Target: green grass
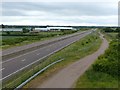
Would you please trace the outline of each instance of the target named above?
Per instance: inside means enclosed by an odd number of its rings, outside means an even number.
[[[42,38],[39,40],[30,40],[32,41],[27,40],[20,43],[19,43],[12,45],[5,45],[1,46],[2,49],[6,49],[14,47],[26,45],[31,44],[35,42],[47,40],[49,40],[60,36],[53,36],[55,37],[50,37]],[[18,38],[18,36],[14,37],[16,36],[9,36],[7,37],[11,37],[11,39],[14,38]],[[24,37],[26,36],[21,36]],[[21,37],[20,35],[19,37]],[[5,35],[5,37],[6,37],[6,36]]]
[[[109,47],[105,52],[105,54],[101,55],[91,67],[81,76],[79,78],[75,84],[75,88],[119,88],[119,82],[120,82],[118,78],[119,76],[119,75],[115,73],[119,73],[117,71],[117,67],[119,71],[118,65],[119,67],[119,63],[115,61],[119,60],[118,59],[118,50],[116,50],[118,45],[116,44],[118,44],[115,39],[116,39],[116,35],[118,34],[114,33],[108,33],[104,35],[108,38],[108,40],[112,41],[111,42]]]
[[[88,55],[94,52],[99,48],[101,43],[101,39],[97,37],[99,36],[98,35],[92,34],[93,35],[89,35],[84,38],[83,38],[75,43],[62,50],[58,52],[53,55],[51,55],[46,61],[50,62],[49,61],[53,62],[60,59],[60,58],[64,58],[64,61],[61,62],[56,64],[57,65],[54,65],[45,71],[29,83],[24,87],[30,87],[36,85],[40,83],[44,80],[49,76],[54,73],[70,64]]]
[[[95,71],[91,68],[85,72],[77,81],[75,87],[76,88],[118,88],[118,78],[115,78],[108,74],[101,72],[97,72]]]
[[[113,40],[117,39],[118,37],[117,38],[118,33],[114,32],[107,33],[103,32],[102,32],[107,40],[110,42]]]
[[[34,42],[43,41],[43,40],[47,40],[58,37],[64,35],[75,33],[75,32],[70,31],[66,33],[67,32],[58,31],[60,32],[41,32],[37,34],[28,34],[30,33],[26,34],[28,33],[24,34],[25,33],[21,34],[17,34],[13,35],[12,34],[8,36],[9,35],[5,36],[7,35],[3,36],[2,37],[2,45],[0,45],[1,48],[4,49],[5,49],[13,47],[25,45],[30,44]]]
[[[111,33],[105,33],[108,34],[112,39],[116,39],[116,37],[118,33],[113,33],[115,32]]]
[[[26,36],[2,36],[2,40],[14,38],[24,37]]]
[[[54,72],[60,69],[65,67],[70,64],[80,59],[81,58],[85,57],[85,56],[90,54],[94,52],[99,48],[101,43],[101,39],[98,36],[98,34],[94,33],[92,34],[91,34],[83,38],[71,45],[70,45],[67,47],[52,55],[47,58],[41,63],[37,63],[37,65],[34,65],[33,68],[29,69],[31,70],[26,70],[23,72],[19,74],[15,77],[13,78],[9,81],[4,83],[4,86],[7,87],[13,87],[18,85],[24,81],[29,77],[43,68],[49,64],[57,60],[61,60],[59,59],[64,58],[64,61],[61,62],[53,66],[45,71],[37,77],[38,78],[39,76],[44,78],[46,78],[46,75],[49,75]],[[31,82],[27,84],[27,88],[29,86]],[[31,84],[36,84],[34,83],[33,83]]]

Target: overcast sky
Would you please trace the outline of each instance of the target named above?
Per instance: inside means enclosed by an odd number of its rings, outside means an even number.
[[[69,1],[63,2],[65,1],[57,2],[54,1],[50,2],[40,2],[42,1],[36,2],[32,2],[34,1],[28,2],[29,1],[23,2],[2,2],[2,20],[1,24],[20,25],[84,25],[91,26],[97,25],[102,26],[100,25],[109,26],[117,26],[118,24],[118,1],[120,0],[111,0],[104,2],[106,0],[100,0],[99,2],[91,1],[88,2],[88,0],[83,2],[79,0],[79,2],[73,0],[68,2]]]

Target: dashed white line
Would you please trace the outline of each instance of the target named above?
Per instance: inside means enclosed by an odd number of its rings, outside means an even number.
[[[14,60],[12,59],[15,59],[25,55],[32,53],[37,51],[39,49],[29,52],[26,53],[15,57],[4,61],[1,62],[4,63]],[[85,32],[84,30],[83,32],[72,35],[68,36],[68,38],[69,37],[81,34]],[[65,37],[63,37],[57,40],[61,40],[62,38],[66,38],[67,36]],[[42,48],[47,48],[45,47],[44,47]]]
[[[26,59],[22,59],[24,60],[20,60],[24,62]]]
[[[0,71],[4,70],[6,68],[2,68],[1,70],[0,68]]]
[[[39,59],[29,64],[24,67],[23,67],[20,69],[6,76],[1,79],[0,80],[0,81],[5,79],[10,76],[20,71],[33,64],[41,60],[42,59],[43,59],[49,56],[62,49],[73,43],[77,41],[77,40],[74,41],[68,44],[63,47],[60,48],[52,52],[47,55],[46,55]],[[85,36],[87,35],[85,34],[85,35],[81,37],[80,39],[84,37]],[[88,36],[89,33],[87,33]]]
[[[35,55],[37,55],[41,54],[39,53],[37,54]]]

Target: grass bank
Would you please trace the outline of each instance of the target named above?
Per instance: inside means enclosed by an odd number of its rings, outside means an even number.
[[[120,53],[118,51],[118,47],[120,44],[116,39],[117,39],[116,36],[117,38],[116,34],[117,35],[116,33],[108,33],[104,35],[108,38],[109,41],[110,39],[110,44],[108,49],[104,52],[106,53],[102,55],[100,56],[99,56],[95,63],[90,67],[90,69],[85,72],[78,80],[75,85],[75,88],[119,88],[120,84],[119,81],[120,83],[120,69],[119,65],[120,67],[119,59]]]
[[[61,62],[54,65],[45,71],[41,74],[26,85],[23,87],[26,88],[35,87],[41,83],[50,76],[52,75],[61,69],[74,62],[94,52],[100,47],[101,43],[101,39],[100,39],[98,34],[97,33],[93,33],[85,37],[71,45],[58,52],[53,55],[52,54],[49,58],[48,57],[46,61],[51,61],[53,62],[62,58],[63,59],[65,60]]]
[[[118,88],[118,78],[113,77],[110,75],[102,72],[98,72],[94,71],[92,67],[84,73],[77,81],[75,85],[75,88]]]

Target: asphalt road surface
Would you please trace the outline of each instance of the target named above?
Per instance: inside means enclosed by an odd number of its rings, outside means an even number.
[[[101,34],[101,37],[103,40],[101,47],[100,46],[99,50],[92,54],[87,56],[84,58],[83,58],[80,60],[74,63],[59,71],[58,73],[54,74],[50,77],[44,81],[43,82],[43,83],[37,86],[31,88],[73,88],[76,81],[79,77],[81,75],[88,69],[93,62],[97,59],[99,55],[103,54],[106,49],[107,49],[109,45],[106,39],[105,40]]]
[[[60,41],[64,39],[66,39],[70,37],[78,35],[82,33],[87,32],[85,31],[76,33],[73,34],[65,35],[58,37],[48,40],[37,42],[30,44],[16,47],[10,48],[6,50],[2,50],[2,54],[0,54],[1,57],[2,55],[2,60],[4,61],[11,58],[15,57],[19,55],[24,54],[28,52],[32,51],[36,49],[40,49],[39,48],[47,46],[49,44],[50,44]]]
[[[35,62],[39,61],[46,56],[51,54],[67,46],[68,45],[72,44],[73,42],[77,41],[87,35],[91,33],[93,31],[89,30],[91,31],[88,31],[82,34],[74,36],[75,37],[72,37],[62,40],[58,42],[53,43],[46,46],[30,52],[26,53],[10,59],[8,59],[2,62],[2,69],[1,68],[0,72],[2,71],[2,80],[4,80],[11,76],[12,75],[22,70],[23,69],[24,69],[29,66]]]

